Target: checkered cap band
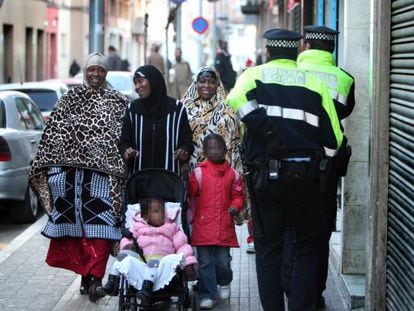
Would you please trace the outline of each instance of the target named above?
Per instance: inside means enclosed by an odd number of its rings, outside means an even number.
[[[309,32],[305,34],[305,39],[310,40],[327,40],[331,41],[335,40],[335,38],[336,34],[323,33]]]
[[[300,41],[294,40],[288,40],[272,39],[268,39],[266,43],[267,48],[268,47],[279,48],[298,48],[300,45]]]

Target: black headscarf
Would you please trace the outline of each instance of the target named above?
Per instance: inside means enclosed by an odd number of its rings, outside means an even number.
[[[151,88],[150,94],[147,98],[139,99],[137,100],[141,103],[143,103],[143,108],[145,109],[145,113],[149,115],[154,119],[160,116],[160,115],[167,104],[168,100],[166,85],[164,78],[160,71],[154,66],[150,65],[145,65],[140,67],[135,71],[134,76],[134,81],[138,78],[144,78],[148,80]]]

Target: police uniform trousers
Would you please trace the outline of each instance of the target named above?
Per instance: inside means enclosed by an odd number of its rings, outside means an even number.
[[[329,243],[332,233],[336,228],[337,202],[337,192],[339,181],[341,177],[339,172],[335,167],[335,161],[339,161],[335,156],[333,159],[334,164],[332,169],[329,171],[326,193],[324,197],[327,213],[327,223],[324,227],[325,231],[322,235],[319,248],[320,252],[318,282],[317,286],[318,290],[318,297],[323,295],[322,294],[326,287],[326,283],[328,275],[329,257]]]
[[[319,244],[324,231],[323,227],[326,223],[326,214],[319,188],[319,176],[317,171],[310,162],[287,162],[281,161],[280,174],[278,179],[269,179],[267,168],[256,169],[252,174],[251,179],[254,196],[255,206],[257,213],[253,218],[255,231],[256,267],[258,279],[259,292],[262,305],[265,311],[284,311],[284,292],[282,282],[282,266],[283,248],[285,230],[291,225],[294,235],[294,246],[295,251],[292,268],[292,275],[289,286],[288,309],[294,311],[316,310],[317,286],[319,254]],[[258,226],[263,231],[259,234]]]

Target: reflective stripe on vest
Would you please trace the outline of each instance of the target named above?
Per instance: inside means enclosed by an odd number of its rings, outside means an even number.
[[[317,127],[319,126],[319,118],[317,115],[307,112],[303,110],[291,108],[286,108],[279,106],[273,106],[259,105],[259,107],[263,108],[266,110],[266,114],[269,116],[274,117],[281,117],[285,119],[290,119],[303,121],[307,123],[312,126]]]
[[[342,94],[339,94],[335,92],[335,98],[333,95],[332,98],[341,104],[345,106],[346,106],[347,102],[347,96]],[[330,92],[332,93],[335,91]]]
[[[258,104],[256,100],[251,100],[237,110],[237,114],[241,120],[242,119],[246,116],[246,115],[255,110],[258,108]]]
[[[335,149],[331,149],[326,147],[324,147],[324,149],[326,156],[331,157],[332,157],[336,154],[336,150]]]

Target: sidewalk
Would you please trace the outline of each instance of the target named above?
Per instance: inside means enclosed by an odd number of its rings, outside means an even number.
[[[13,240],[7,247],[0,251],[0,310],[6,311],[29,310],[39,310],[43,311],[50,310],[69,311],[88,310],[118,310],[118,297],[104,298],[97,304],[89,302],[88,297],[79,295],[80,277],[69,271],[49,267],[44,263],[49,241],[40,234],[40,229],[46,220],[45,215]],[[236,227],[241,249],[232,249],[234,278],[231,285],[232,293],[229,301],[220,303],[214,310],[224,310],[257,311],[261,310],[255,270],[255,256],[246,254],[246,244],[247,226]],[[328,289],[325,294],[327,306],[326,311],[340,311],[347,310],[334,279],[330,274],[328,282]]]

